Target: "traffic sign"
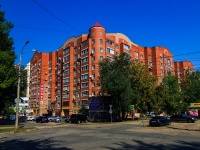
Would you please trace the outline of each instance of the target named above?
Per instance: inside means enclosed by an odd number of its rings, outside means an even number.
[[[15,103],[21,103],[21,99],[19,98],[15,98]]]

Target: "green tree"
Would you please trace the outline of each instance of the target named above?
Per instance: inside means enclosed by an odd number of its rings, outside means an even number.
[[[122,115],[122,119],[124,119],[125,115],[125,113],[130,111],[130,106],[132,102],[133,95],[133,91],[131,87],[131,81],[129,77],[131,72],[130,63],[131,65],[131,60],[128,54],[124,53],[119,56],[116,56],[111,60],[107,58],[99,62],[99,68],[100,78],[99,76],[101,88],[101,92],[108,95],[111,95],[113,100],[112,103],[113,107],[113,112],[117,115],[123,114]]]
[[[181,86],[181,90],[183,91],[184,101],[185,102],[188,107],[190,103],[199,103],[200,101],[200,91],[199,93],[200,89],[200,71],[198,71],[191,73],[187,70],[186,73],[185,80],[183,80]]]
[[[84,105],[80,108],[79,113],[84,115],[88,115],[88,109],[86,109],[86,107]]]
[[[182,102],[180,86],[178,82],[178,78],[174,76],[171,72],[167,72],[169,73],[163,78],[162,82],[157,88],[157,93],[156,91],[157,97],[156,105],[159,110],[160,111],[164,111],[168,113],[166,114],[171,114],[180,112],[182,108]]]
[[[131,67],[131,86],[133,90],[133,103],[135,106],[139,111],[143,111],[149,109],[150,105],[149,105],[150,103],[151,105],[155,98],[155,87],[157,79],[156,77],[149,75],[149,73],[146,68],[144,64],[142,63],[140,63],[132,62]]]
[[[13,103],[16,96],[17,90],[16,92],[17,86],[16,81],[17,76],[16,75],[16,69],[14,63],[14,62],[16,58],[14,51],[13,44],[13,39],[10,37],[9,36],[10,32],[13,27],[13,25],[12,23],[5,20],[4,16],[4,12],[1,11],[0,14],[0,57],[0,104],[1,110],[7,104],[11,104]]]

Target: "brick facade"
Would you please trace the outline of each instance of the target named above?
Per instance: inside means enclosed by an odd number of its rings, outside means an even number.
[[[89,34],[83,34],[77,37],[69,38],[56,52],[46,53],[36,53],[31,60],[30,64],[31,68],[31,72],[30,101],[30,105],[33,109],[35,114],[37,114],[39,107],[45,111],[40,111],[40,116],[43,113],[48,113],[51,115],[68,115],[74,113],[78,113],[78,111],[82,105],[88,105],[88,97],[98,95],[99,88],[97,84],[99,74],[98,71],[98,62],[104,58],[108,58],[112,59],[113,55],[118,55],[124,52],[130,55],[133,60],[144,63],[149,71],[149,74],[157,76],[160,82],[169,70],[177,76],[178,76],[178,68],[183,71],[183,68],[189,68],[192,72],[194,68],[191,62],[173,62],[173,54],[165,47],[156,46],[151,48],[147,47],[142,47],[132,42],[126,35],[119,33],[106,33],[106,29],[98,23],[95,23],[89,30]],[[39,105],[39,98],[38,94],[41,84],[44,84],[45,92],[47,92],[44,97],[43,105]],[[35,70],[40,69],[40,72]],[[45,107],[42,108],[45,102]]]

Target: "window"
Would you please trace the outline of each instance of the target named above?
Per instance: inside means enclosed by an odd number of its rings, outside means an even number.
[[[67,71],[64,71],[64,76],[67,75],[69,75],[69,70],[65,70]]]
[[[114,50],[110,48],[107,48],[107,52],[111,54],[114,54]]]
[[[63,78],[63,83],[65,83],[69,82],[69,78],[65,78],[64,80]]]
[[[92,87],[95,87],[95,82],[93,82],[92,85]]]
[[[69,101],[63,101],[63,106],[69,106]]]
[[[120,53],[116,52],[116,56],[119,56],[119,54]]]
[[[92,70],[95,70],[95,65],[92,65]]]
[[[84,47],[88,45],[88,41],[87,40],[83,42],[82,43],[82,47]]]
[[[103,56],[100,56],[100,60],[103,60]]]
[[[63,69],[64,69],[68,68],[70,64],[69,63],[65,63],[67,64],[64,64]]]
[[[81,87],[83,88],[88,87],[88,82],[84,82],[84,84],[83,82]]]
[[[64,86],[63,89],[63,91],[69,91],[69,86]]]
[[[82,105],[87,105],[88,103],[88,101],[86,100],[82,100]]]
[[[74,56],[74,60],[76,61],[77,60],[77,56]]]
[[[88,48],[83,50],[81,52],[82,56],[83,55],[88,53]]]
[[[120,48],[119,47],[116,43],[116,49]]]
[[[64,61],[66,61],[70,59],[70,55],[64,57]]]
[[[152,66],[152,62],[148,62],[148,65],[151,66]]]
[[[82,96],[88,96],[88,91],[83,91],[82,94]]]
[[[93,56],[92,59],[93,62],[95,60],[95,56]]]
[[[86,57],[82,59],[82,63],[88,62],[88,57]]]
[[[107,39],[106,38],[106,43],[112,46],[114,45],[114,41]]]
[[[95,91],[93,91],[92,94],[92,96],[95,96]]]
[[[95,48],[92,48],[92,54],[94,54],[95,50]]]
[[[138,57],[138,52],[134,52],[135,57]]]
[[[82,67],[82,71],[88,70],[88,65]]]
[[[93,44],[95,44],[95,40],[93,38],[92,43]]]
[[[88,74],[83,74],[85,75],[81,75],[81,79],[83,80],[88,78]]]
[[[68,53],[69,52],[69,48],[67,48],[64,50],[64,54]]]
[[[103,52],[103,48],[101,46],[100,48],[100,52]]]
[[[130,46],[125,44],[124,45],[124,49],[126,50],[130,50]]]
[[[103,40],[101,38],[100,40],[100,44],[103,44]]]
[[[148,59],[151,59],[151,55],[148,55]]]

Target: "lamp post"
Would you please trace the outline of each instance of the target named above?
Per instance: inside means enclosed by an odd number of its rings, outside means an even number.
[[[20,53],[19,67],[17,68],[19,68],[18,73],[18,81],[17,92],[16,107],[16,111],[15,124],[15,128],[18,129],[19,115],[19,110],[20,96],[20,78],[21,74],[20,71],[22,63],[22,54],[25,47],[29,42],[30,41],[26,41],[23,47],[22,48],[21,52]]]

